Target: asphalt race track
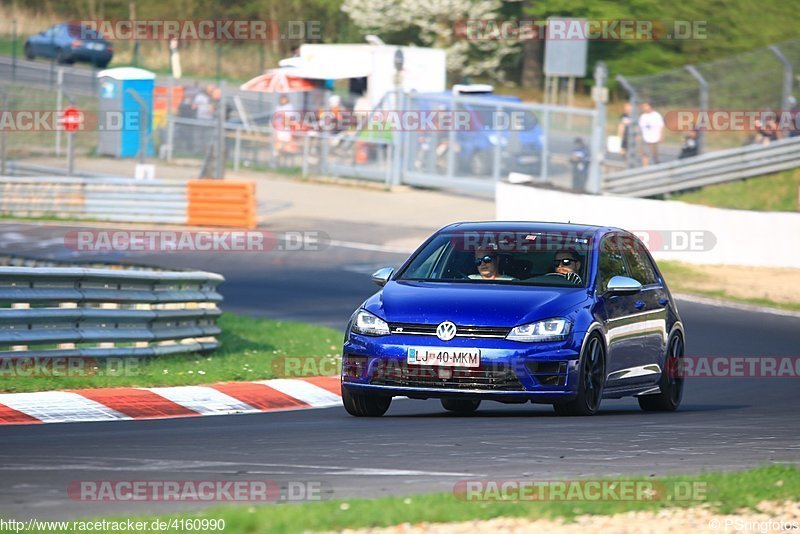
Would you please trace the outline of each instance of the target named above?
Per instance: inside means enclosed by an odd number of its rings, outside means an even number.
[[[484,404],[474,417],[460,417],[444,412],[437,401],[396,400],[384,418],[356,420],[338,408],[268,414],[147,421],[0,427],[0,516],[47,518],[139,513],[191,508],[196,505],[168,503],[91,503],[69,500],[66,490],[68,483],[79,480],[262,480],[319,482],[333,498],[369,497],[451,490],[457,481],[475,477],[549,479],[564,477],[625,474],[650,475],[717,469],[734,469],[771,463],[800,463],[800,389],[796,378],[689,379],[681,411],[669,414],[641,413],[635,400],[605,401],[598,416],[587,418],[558,418],[549,406]],[[331,246],[321,251],[261,254],[128,256],[108,259],[200,268],[224,273],[228,281],[221,287],[227,311],[308,321],[342,328],[352,310],[376,289],[367,275],[378,266],[399,264],[405,255],[348,246]],[[681,302],[681,311],[687,331],[687,355],[764,356],[799,356],[800,318]],[[65,259],[72,257],[57,238],[67,227],[8,224],[0,226],[0,252]],[[330,235],[346,235],[350,241],[366,241],[388,229],[328,228]]]

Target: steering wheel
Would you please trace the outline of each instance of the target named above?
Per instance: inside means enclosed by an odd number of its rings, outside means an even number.
[[[469,275],[468,275],[463,272],[459,270],[453,270],[451,271],[452,279],[460,280],[469,278]]]
[[[553,272],[554,273],[547,273],[543,276],[560,276],[564,278],[572,283],[579,286],[582,282],[580,275],[572,272],[568,274],[565,274]]]

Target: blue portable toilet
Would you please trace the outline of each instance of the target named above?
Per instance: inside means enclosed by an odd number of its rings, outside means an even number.
[[[144,103],[147,111],[147,157],[154,154],[152,141],[153,100],[155,77],[154,72],[132,67],[119,67],[100,71],[97,75],[99,83],[98,154],[124,158],[138,157],[140,141],[140,105],[132,92],[139,96]]]

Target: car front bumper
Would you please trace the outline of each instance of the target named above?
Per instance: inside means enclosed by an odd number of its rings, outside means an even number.
[[[550,403],[571,400],[576,394],[581,346],[585,333],[572,332],[564,342],[523,343],[499,339],[457,338],[445,343],[433,336],[397,335],[370,337],[351,333],[344,345],[342,369],[342,387],[354,393],[423,398],[465,397],[512,403],[531,402]],[[474,368],[413,365],[407,363],[408,349],[421,347],[433,347],[445,349],[480,349],[480,367]]]

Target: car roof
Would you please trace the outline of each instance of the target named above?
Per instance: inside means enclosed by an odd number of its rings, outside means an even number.
[[[496,232],[510,231],[515,232],[568,232],[601,235],[613,231],[628,233],[627,231],[613,227],[582,224],[562,223],[531,221],[466,221],[451,224],[442,228],[440,231],[473,231]]]

